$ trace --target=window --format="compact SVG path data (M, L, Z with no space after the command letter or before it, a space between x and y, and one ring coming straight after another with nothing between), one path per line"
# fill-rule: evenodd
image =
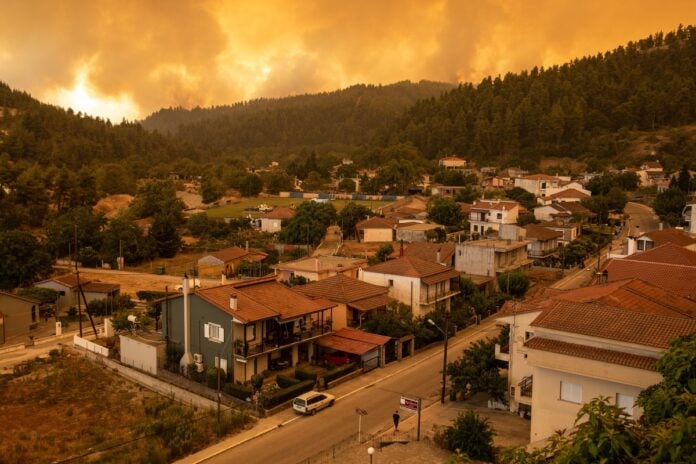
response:
M560 383L560 398L561 400L579 404L582 403L582 389L581 385L571 383L562 381Z
M389 287L393 287L394 286L394 282L393 279L389 279L388 281L388 285Z
M534 336L534 332L526 331L525 332L525 341L527 341Z
M501 218L502 220L502 213L497 213L496 218L500 220Z
M246 341L252 341L256 339L256 326L254 323L253 325L247 326L246 329Z
M214 342L221 343L224 341L224 329L220 325L212 323L204 324L204 337Z
M226 374L227 372L227 359L224 359L224 357L221 361L220 358L216 356L215 359L215 367L219 368L225 372Z
M623 409L626 414L630 417L633 417L633 414L635 399L634 397L622 394L616 394L616 404L619 409Z

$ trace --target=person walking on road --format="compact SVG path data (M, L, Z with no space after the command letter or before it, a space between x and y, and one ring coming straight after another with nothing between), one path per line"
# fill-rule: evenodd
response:
M398 411L399 410L396 410L393 415L394 431L395 433L398 432L398 427L400 419L400 415Z

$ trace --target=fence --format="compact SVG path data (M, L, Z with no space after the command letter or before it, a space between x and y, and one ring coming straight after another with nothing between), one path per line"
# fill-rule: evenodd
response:
M89 341L74 334L73 341L74 345L82 348L86 350L100 355L105 357L109 357L109 352L108 348L102 346Z
M340 454L346 452L348 449L359 446L366 449L366 447L372 446L377 448L377 444L373 443L375 436L366 433L362 433L360 443L358 443L358 434L356 432L343 440L319 452L312 456L299 461L297 464L325 464L329 463L340 462Z

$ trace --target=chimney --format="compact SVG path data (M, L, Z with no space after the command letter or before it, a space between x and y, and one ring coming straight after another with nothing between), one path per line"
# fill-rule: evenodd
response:
M238 307L238 298L236 294L230 294L229 301L229 306L232 311L236 311Z
M320 269L320 266L319 257L315 257L314 260L314 264L315 270L317 273Z
M441 263L441 250L439 249L437 250L436 259L437 263Z
M658 230L662 231L663 229L663 224L661 221L658 225Z
M188 366L194 362L191 351L190 330L191 321L190 320L189 281L188 276L184 273L182 285L183 295L184 341L184 353L180 360L180 371L186 375Z
M226 275L223 271L223 273L221 273L221 284L224 285L226 284Z
M249 250L249 242L250 241L246 240L245 245L245 251L248 252Z

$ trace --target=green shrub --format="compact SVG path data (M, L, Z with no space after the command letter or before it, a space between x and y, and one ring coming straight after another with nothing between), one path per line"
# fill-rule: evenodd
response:
M229 383L224 386L224 392L227 394L242 400L245 401L253 396L253 392L251 388L240 384L234 383Z
M221 383L224 382L225 377L223 372L218 373L218 369L214 367L209 367L206 372L206 382L208 387L212 389L217 389L218 383L218 375L220 376Z
M262 398L262 404L265 409L270 409L312 389L315 383L315 380L305 380L289 387L277 390L274 394Z
M323 377L325 382L328 383L345 375L353 371L357 368L357 363L349 363L326 372Z
M295 378L302 381L313 380L311 381L316 382L317 378L317 374L300 368L299 367L295 369Z
M135 292L139 300L152 301L166 296L165 292L158 291L144 290ZM170 292L171 295L174 292Z
M287 388L300 382L298 379L280 374L276 376L276 382L277 382L280 388Z
M264 382L264 378L262 374L253 374L250 381L252 386L255 390L260 390L262 387Z

